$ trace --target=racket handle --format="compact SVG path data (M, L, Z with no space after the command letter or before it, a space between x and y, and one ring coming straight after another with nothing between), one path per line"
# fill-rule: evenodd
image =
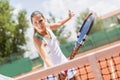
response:
M74 58L78 51L81 46L80 44L76 49L73 50L71 56L70 54L70 59L73 59Z

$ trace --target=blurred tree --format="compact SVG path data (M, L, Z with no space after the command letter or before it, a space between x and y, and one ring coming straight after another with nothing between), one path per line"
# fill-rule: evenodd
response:
M85 20L85 18L88 14L90 12L88 8L87 10L86 10L79 14L79 15L76 19L76 25L75 23L76 27L76 33L78 33L78 31L82 25L84 20ZM105 28L104 24L102 20L100 18L96 17L95 21L94 22L93 26L90 32L91 33L89 34L94 33L101 30ZM94 12L95 16L97 16L96 14L95 14Z
M0 63L4 63L6 60L7 58L7 62L8 61L12 60L9 58L10 56L16 54L20 54L17 56L11 56L15 59L17 59L18 57L18 59L22 57L25 50L21 47L24 46L26 43L25 36L25 32L28 27L28 20L26 18L26 11L24 10L19 11L19 12L17 16L13 15L13 11L14 9L11 5L10 7L9 0L0 0L0 11L1 9L0 14ZM17 17L16 19L12 19L16 17Z
M71 32L67 30L65 32L65 27L67 26L64 25L58 29L53 31L57 38L60 43L61 44L62 44L66 43L68 39L71 35ZM47 20L49 24L50 23L56 23L56 18L50 13L49 12L50 19Z

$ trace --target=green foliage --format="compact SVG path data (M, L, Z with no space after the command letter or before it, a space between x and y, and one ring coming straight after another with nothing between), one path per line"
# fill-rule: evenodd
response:
M64 25L58 29L53 31L57 38L60 43L61 44L62 44L66 43L68 38L71 36L71 32L67 31L65 31L65 27L67 26ZM49 12L50 19L46 21L48 21L48 23L56 23L56 18L50 13Z
M105 24L104 26L103 20L99 19L101 18L96 18L94 22L93 26L90 33L93 33L101 31L101 30L105 29Z
M14 16L12 12L14 10L12 6L9 5L9 1L7 0L0 0L0 11L1 9L0 14L0 63L4 63L7 58L8 62L10 59L9 57L12 55L19 54L19 55L15 57L18 58L22 57L24 50L21 46L25 45L26 43L25 36L25 32L28 26L28 22L25 15L26 15L26 11L25 10L21 10L18 14L18 16ZM13 17L17 17L18 18L14 20Z

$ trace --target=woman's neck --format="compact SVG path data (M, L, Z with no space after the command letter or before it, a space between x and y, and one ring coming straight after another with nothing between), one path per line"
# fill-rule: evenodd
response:
M48 24L47 26L47 24L45 25L46 27L40 34L44 36L48 34L47 29Z
M50 33L47 31L47 28L44 32L38 33L48 39L51 39Z

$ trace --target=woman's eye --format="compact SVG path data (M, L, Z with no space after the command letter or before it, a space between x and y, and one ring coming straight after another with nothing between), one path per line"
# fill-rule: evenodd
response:
M37 23L38 22L34 22L35 26Z
M39 20L39 24L40 23L44 20Z

